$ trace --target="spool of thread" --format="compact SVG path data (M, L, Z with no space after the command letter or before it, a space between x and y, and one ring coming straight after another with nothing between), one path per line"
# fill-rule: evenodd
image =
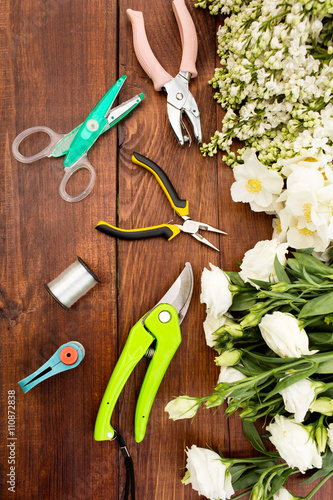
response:
M59 276L49 283L44 285L46 289L50 294L64 309L69 310L72 305L76 302L98 283L100 283L100 280L84 261L79 257L77 257L77 261L72 264L62 272Z

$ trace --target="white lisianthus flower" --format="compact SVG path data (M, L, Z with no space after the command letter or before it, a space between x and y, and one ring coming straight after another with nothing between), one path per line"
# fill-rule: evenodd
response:
M229 280L226 274L221 269L211 264L210 265L211 270L204 268L201 279L201 292L200 299L201 303L206 303L209 315L216 319L220 316L224 315L228 310L232 303L232 295L229 289Z
M218 379L217 384L224 383L228 383L237 382L246 378L246 376L238 370L232 367L226 366L222 366L220 372Z
M227 500L234 494L234 490L232 486L232 478L221 458L218 454L211 450L192 445L192 447L186 449L187 458L186 465L189 475L184 482L187 484L191 483L193 489L210 500Z
M174 420L178 420L188 418L192 418L195 416L200 404L196 398L192 398L188 396L179 396L168 403L165 408L165 411L169 413L169 418Z
M259 211L260 206L263 211L272 205L273 199L273 195L277 195L281 193L283 186L283 180L281 176L278 172L269 169L259 162L253 150L246 150L242 156L244 163L234 167L233 171L236 182L231 187L231 195L234 202L244 202L255 203L255 211Z
M298 423L303 422L306 414L315 398L315 386L309 379L304 379L299 381L280 391L281 396L282 395L286 411L290 413L294 413L294 420Z
M282 487L273 495L273 500L296 500L296 498L286 489Z
M268 240L260 241L251 249L246 252L240 267L241 271L238 273L244 282L249 282L258 289L259 287L250 281L253 279L263 281L278 281L275 273L274 262L276 256L283 267L286 263L286 255L288 247L288 243L281 243L276 239L272 240Z
M292 314L275 311L273 313L264 315L261 321L258 325L262 336L269 348L279 356L282 357L293 357L298 358L304 355L310 355L319 351L309 351L309 340L307 335L305 329L300 329L297 319Z
M275 419L267 428L271 435L269 439L275 446L280 455L287 463L289 467L296 468L302 473L309 469L322 467L322 458L317 449L316 443L307 430L302 424L297 423L280 415L276 415Z
M332 452L333 454L333 423L332 423L328 425L327 431L328 445L330 449Z

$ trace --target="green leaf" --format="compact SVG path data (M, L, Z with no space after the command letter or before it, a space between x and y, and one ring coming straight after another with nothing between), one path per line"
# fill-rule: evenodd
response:
M287 376L282 380L276 384L275 388L268 394L264 400L265 401L275 395L279 393L284 389L290 386L299 381L309 377L313 374L317 372L318 365L316 363L312 363L314 364L311 364L310 368L301 371L295 374Z
M260 477L260 474L256 472L252 471L248 473L243 475L242 476L242 477L234 482L232 482L232 486L237 493L240 489L241 490L245 489L257 483Z
M264 444L254 423L246 420L242 420L242 424L244 433L245 435L249 440L254 448L258 451L262 453L267 454L267 452L266 448Z
M299 263L300 267L304 267L309 272L315 275L328 276L333 276L333 270L331 267L327 266L321 261L315 257L311 255L300 252L293 253L293 254L297 262Z
M229 271L230 272L226 272L226 273L233 284L243 288L247 288L249 285L244 282L237 272ZM253 288L251 285L249 286L252 288Z
M319 365L316 371L317 374L333 374L333 360L331 360L319 364Z
M277 277L280 282L284 282L289 284L291 283L289 278L284 268L280 262L276 254L274 262L274 266Z
M233 301L231 307L228 309L231 311L239 311L248 310L255 305L256 301L253 296L253 293L247 292L243 293L238 293L233 297Z
M299 318L303 318L307 317L312 316L324 315L333 313L333 292L329 292L321 295L310 300L304 305L299 314Z
M333 344L333 332L307 332L308 336L310 340L310 345L314 345L318 346L327 345L329 346Z
M316 286L320 284L322 284L322 280L319 278L311 277L311 275L307 272L305 268L302 268L302 272L304 277L308 283L314 286ZM313 274L312 276L314 276Z

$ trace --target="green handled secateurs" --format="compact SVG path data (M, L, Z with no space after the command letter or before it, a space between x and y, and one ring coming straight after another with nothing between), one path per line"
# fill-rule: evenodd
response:
M117 437L117 433L112 427L110 422L114 407L123 388L131 373L137 364L145 355L152 344L154 345L153 354L138 399L135 417L135 438L138 443L142 441L145 435L148 418L154 399L167 368L181 341L180 325L186 314L190 303L193 290L193 275L191 265L187 262L184 269L168 291L158 303L142 318L132 327L127 341L112 374L100 405L95 426L94 437L96 441L111 440Z
M140 154L134 152L132 156L132 162L143 167L154 175L167 197L172 207L179 216L183 218L185 222L181 225L175 224L164 224L148 227L128 230L119 228L103 221L101 221L97 224L96 229L110 236L130 240L143 239L162 236L169 241L181 232L188 233L197 240L218 251L220 250L217 248L200 234L198 230L204 230L221 234L226 234L225 232L210 225L205 223L192 220L189 214L189 204L187 200L180 199L178 195L166 173L154 162Z

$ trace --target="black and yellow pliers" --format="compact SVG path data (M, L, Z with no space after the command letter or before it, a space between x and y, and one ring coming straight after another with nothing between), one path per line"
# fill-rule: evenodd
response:
M122 239L132 240L163 236L169 241L181 232L184 232L189 234L199 241L218 251L220 250L217 248L200 234L198 230L204 230L214 232L221 234L227 234L227 233L205 223L192 220L189 215L189 204L187 200L180 199L170 180L164 171L155 163L149 159L138 153L133 153L132 158L132 162L143 167L154 175L167 197L172 207L179 216L183 218L185 222L181 225L168 223L155 226L127 230L116 227L102 221L97 224L96 229L108 235Z

